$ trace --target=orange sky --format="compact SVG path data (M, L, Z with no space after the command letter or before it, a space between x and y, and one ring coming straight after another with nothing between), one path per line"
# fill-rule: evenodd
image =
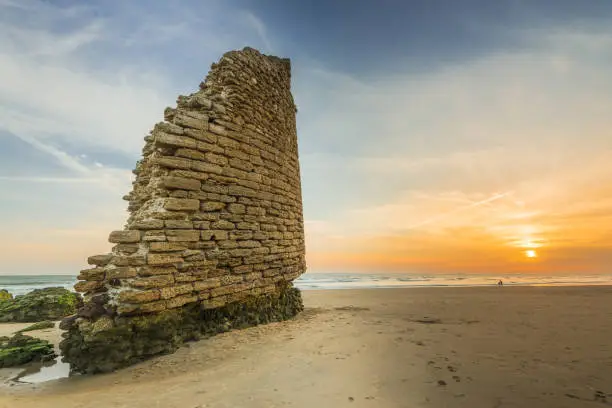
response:
M396 202L357 210L332 222L307 222L309 267L314 270L431 272L450 273L462 272L503 273L594 273L609 272L612 264L612 185L607 182L612 180L612 155L607 153L594 156L580 168L570 167L564 172L556 171L547 175L535 175L533 179L511 186L512 190L485 196L476 194L471 196L460 192L435 194L412 193L400 198Z

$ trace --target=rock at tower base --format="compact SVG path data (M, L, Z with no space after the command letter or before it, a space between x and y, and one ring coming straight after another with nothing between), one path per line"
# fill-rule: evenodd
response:
M231 303L219 308L207 309L197 304L177 309L167 310L157 314L119 318L114 320L109 317L103 317L92 323L88 321L68 320L63 322L62 328L68 330L66 338L61 344L63 360L70 362L71 372L91 374L109 372L144 360L159 354L173 353L184 342L197 340L234 329L241 329L261 324L286 320L295 316L303 310L301 295L298 289L288 286L278 288L277 292L259 296L251 296L239 302Z

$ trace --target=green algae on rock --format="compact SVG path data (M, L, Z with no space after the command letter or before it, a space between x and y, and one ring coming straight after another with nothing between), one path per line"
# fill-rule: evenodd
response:
M35 322L49 320L59 320L64 317L75 313L78 308L82 305L82 299L80 295L61 287L50 287L52 288L37 289L26 294L17 296L15 298L6 300L0 300L0 322Z
M10 367L22 365L34 361L45 361L56 357L52 344L45 340L39 339L18 333L11 337L0 337L0 368Z
M9 300L11 300L13 297L11 293L10 293L5 289L0 289L0 301Z
M219 308L207 309L200 304L192 304L158 313L136 316L120 316L112 318L107 315L102 316L93 322L76 316L64 319L60 327L69 331L63 335L64 339L60 344L64 362L70 363L72 372L93 374L112 371L158 355L174 352L181 344L231 330L290 319L303 310L301 292L288 284L279 287L277 292L259 296L250 296L238 302L231 303Z
M55 327L55 323L52 321L41 321L43 322L38 322L18 331L17 333L21 333L38 330L48 329L53 328Z

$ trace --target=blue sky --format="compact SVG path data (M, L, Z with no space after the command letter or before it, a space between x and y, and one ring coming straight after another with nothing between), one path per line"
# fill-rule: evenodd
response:
M293 60L293 92L299 109L298 123L309 262L313 270L342 270L388 268L410 271L456 271L502 264L509 270L538 267L518 263L507 252L523 250L526 242L550 248L547 270L581 269L585 258L608 262L610 237L595 227L609 222L610 192L600 180L612 180L612 91L612 3L604 1L336 1L70 1L0 0L0 234L0 273L75 273L89 254L107 251L107 233L124 225L126 204L120 198L129 191L131 174L146 135L178 95L195 91L211 65L226 51L249 46ZM568 239L561 219L583 224ZM462 257L484 260L474 266ZM464 247L464 242L487 242Z

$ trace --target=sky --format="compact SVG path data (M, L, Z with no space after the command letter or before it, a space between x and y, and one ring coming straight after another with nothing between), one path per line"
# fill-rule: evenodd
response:
M140 156L144 137L179 95L193 93L223 52L248 46L292 60L292 91L296 99L308 272L491 273L612 273L612 2L599 0L397 1L183 0L82 1L0 0L0 274L75 274L85 266L86 256L109 251L108 233L125 225L127 203L121 198L131 190L132 169Z

